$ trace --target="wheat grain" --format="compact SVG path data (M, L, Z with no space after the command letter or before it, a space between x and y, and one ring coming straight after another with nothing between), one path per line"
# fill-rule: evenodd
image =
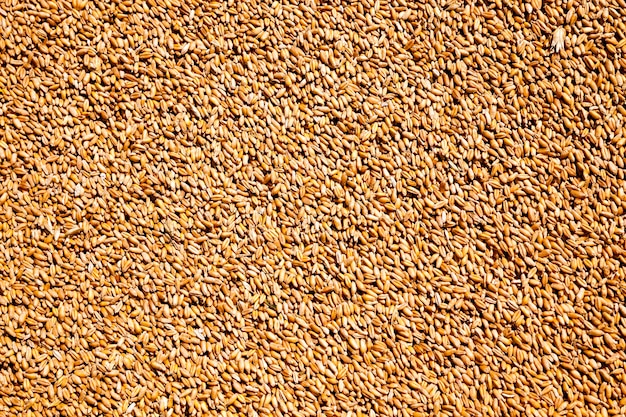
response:
M0 410L8 415L275 415L418 416L625 415L626 287L626 208L624 115L625 18L621 2L416 2L377 0L354 2L225 2L48 0L42 2L5 0L0 6Z

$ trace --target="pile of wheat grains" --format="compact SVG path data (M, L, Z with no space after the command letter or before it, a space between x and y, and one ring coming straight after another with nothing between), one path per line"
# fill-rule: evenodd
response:
M0 4L0 416L626 416L626 135L626 4L624 0L495 2L338 1L26 0L3 0Z

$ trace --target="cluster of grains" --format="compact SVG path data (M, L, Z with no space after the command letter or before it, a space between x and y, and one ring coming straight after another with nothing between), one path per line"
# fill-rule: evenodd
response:
M626 135L626 3L622 0L439 1L371 0L348 1L0 0L0 414L27 416L280 416L626 416Z

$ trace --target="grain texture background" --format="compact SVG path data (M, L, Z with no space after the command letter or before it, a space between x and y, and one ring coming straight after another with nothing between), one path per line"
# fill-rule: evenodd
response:
M0 5L0 416L577 416L626 416L626 237L625 136L626 5L623 0L502 2L409 1L181 1L1 0Z

